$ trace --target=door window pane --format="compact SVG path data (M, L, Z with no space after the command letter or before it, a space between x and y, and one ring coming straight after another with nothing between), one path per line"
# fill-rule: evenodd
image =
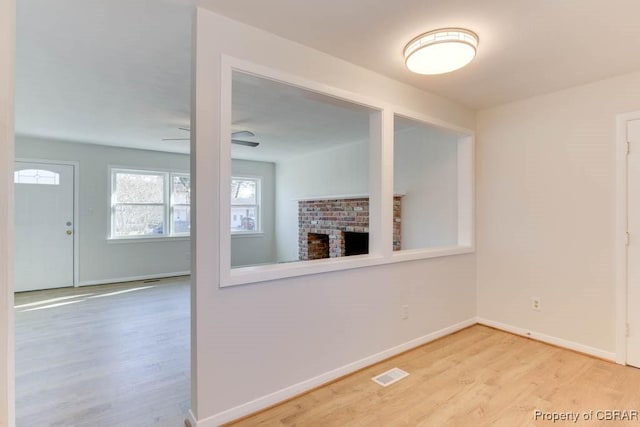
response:
M14 183L19 184L29 184L52 185L59 185L59 179L60 175L58 173L46 170L34 169L26 169L14 172Z

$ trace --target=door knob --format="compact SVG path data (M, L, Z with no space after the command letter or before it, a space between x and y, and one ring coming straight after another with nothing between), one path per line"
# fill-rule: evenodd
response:
M66 233L68 235L72 235L73 231L72 233L72 230L67 230Z

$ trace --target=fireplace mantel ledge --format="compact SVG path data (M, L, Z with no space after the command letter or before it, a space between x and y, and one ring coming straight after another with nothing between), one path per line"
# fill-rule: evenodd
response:
M348 195L340 195L318 196L313 196L297 198L291 200L298 201L305 201L328 200L344 200L364 198L368 198L370 194L352 194ZM395 197L402 197L406 195L406 193L398 193L393 195Z

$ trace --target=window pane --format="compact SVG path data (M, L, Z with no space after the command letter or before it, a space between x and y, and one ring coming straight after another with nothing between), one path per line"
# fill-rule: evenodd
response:
M164 206L119 205L115 207L114 232L116 236L162 235L164 231Z
M255 180L233 178L231 182L231 205L257 205L257 197L256 199L257 189L257 181Z
M190 204L190 177L186 176L182 176L174 175L172 179L172 204Z
M181 234L190 233L190 206L174 206L173 211L173 233Z
M52 185L59 185L59 174L48 170L24 169L26 170L22 170L14 172L14 183L21 184L29 184Z
M117 172L116 177L115 188L116 192L115 202L120 203L164 203L164 175L137 174L133 173L125 173Z
M255 231L259 229L258 225L256 212L258 210L254 207L240 207L236 206L231 208L231 231Z
M365 196L370 192L369 183L370 145L377 146L380 112L346 100L234 70L232 74L231 107L232 130L240 133L232 136L230 143L231 158L231 224L232 234L252 232L241 228L240 219L248 216L241 209L257 207L256 213L258 221L255 232L263 233L260 239L230 238L231 268L258 265L292 262L309 259L309 245L313 233L331 235L329 257L341 257L348 253L360 253L362 248L346 247L345 233L369 233L368 201ZM320 206L337 199L342 208L324 213L317 211L301 212L299 201L317 201ZM240 200L240 180L250 180L255 177L263 177L257 184L255 199ZM233 139L260 142L259 146L253 147L233 143ZM288 113L295 111L295 119ZM365 243L367 236L359 236ZM353 198L364 198L355 203Z
M416 249L456 246L458 242L458 142L459 136L453 133L413 119L396 116L394 120L395 133L394 138L394 207L393 250Z

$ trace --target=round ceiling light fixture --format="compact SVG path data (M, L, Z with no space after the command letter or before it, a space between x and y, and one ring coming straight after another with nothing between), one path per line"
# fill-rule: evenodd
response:
M424 33L410 41L404 49L405 64L410 71L420 74L430 75L447 73L463 67L474 59L478 45L478 36L472 31L460 28L444 28Z

